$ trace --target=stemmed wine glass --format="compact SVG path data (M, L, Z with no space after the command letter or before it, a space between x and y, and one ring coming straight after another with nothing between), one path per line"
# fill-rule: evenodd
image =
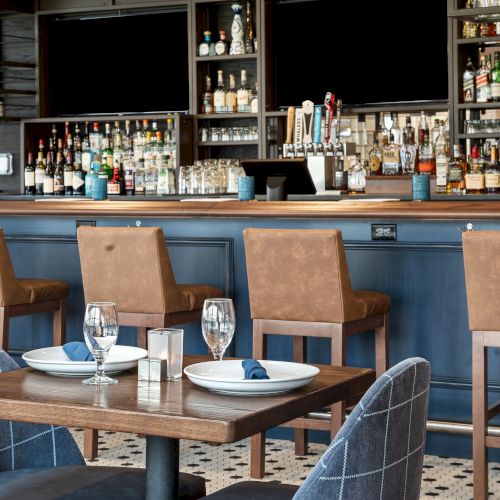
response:
M236 322L233 304L232 300L227 298L221 298L217 299L206 299L204 303L201 322L203 335L206 342L212 352L215 359L222 360L224 354L232 339L234 333Z
M97 367L95 375L88 379L81 381L85 384L98 385L114 384L118 381L105 375L103 367L104 363L111 348L117 342L119 328L116 304L111 302L92 302L87 304L83 328L85 341L89 349L92 353L96 361Z

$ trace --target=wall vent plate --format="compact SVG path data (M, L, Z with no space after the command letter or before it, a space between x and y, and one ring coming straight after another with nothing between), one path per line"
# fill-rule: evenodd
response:
M389 240L393 241L397 240L397 224L371 224L371 232L372 240Z
M0 175L12 175L13 173L13 155L10 153L0 153Z

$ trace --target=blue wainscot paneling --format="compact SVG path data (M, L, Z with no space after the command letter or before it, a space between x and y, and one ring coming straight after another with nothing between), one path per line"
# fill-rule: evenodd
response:
M393 301L390 319L390 359L391 365L409 356L423 356L432 363L432 387L430 401L430 419L471 422L471 342L468 328L460 229L469 221L391 221L397 224L398 241L371 242L371 223L381 222L376 220L210 218L196 219L144 219L103 217L96 219L99 226L161 226L165 233L177 282L211 284L225 289L227 295L234 298L237 317L237 329L232 347L234 355L246 357L251 355L251 328L242 232L247 227L276 228L335 228L342 229L353 286L358 289L372 289L388 293ZM15 269L19 276L64 279L70 283L71 289L68 311L68 339L81 339L84 303L75 227L76 217L2 217L0 223L6 234ZM11 348L25 350L51 344L51 324L49 315L42 315L13 319L11 331ZM428 433L428 452L453 456L471 456L471 437ZM373 335L363 334L349 338L348 361L352 366L373 366ZM186 352L201 353L207 352L198 324L186 326ZM284 337L270 339L269 355L275 359L292 359L291 339ZM309 361L329 363L327 341L313 338L309 343ZM490 377L494 395L500 385L499 351L491 350ZM132 344L136 341L134 329L122 329L119 342ZM475 225L479 229L500 229L500 223L482 222ZM326 432L312 434L313 439L329 442ZM274 435L290 435L289 430L279 429Z

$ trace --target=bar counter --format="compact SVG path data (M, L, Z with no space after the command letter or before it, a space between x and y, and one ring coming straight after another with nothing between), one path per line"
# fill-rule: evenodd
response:
M222 288L235 302L237 325L231 353L243 357L251 356L251 327L244 248L242 234L246 227L313 229L336 228L342 230L352 283L355 289L378 290L389 294L392 302L389 323L390 365L411 356L422 356L432 363L432 386L430 400L430 419L471 423L471 336L468 326L461 235L470 222L475 229L500 229L500 201L475 200L416 202L404 201L370 202L355 200L342 201L240 202L234 200L214 201L149 201L125 200L98 202L76 199L30 201L0 200L0 226L4 229L15 270L19 277L63 279L71 285L68 307L68 340L81 340L84 304L76 231L78 224L95 224L99 226L161 226L165 234L176 278L179 283L207 283ZM16 318L11 323L10 347L13 352L20 352L51 344L51 319L49 314ZM452 456L470 456L471 436L429 432L428 453ZM373 367L373 335L357 335L349 338L348 363L353 366ZM185 353L204 354L207 349L197 324L186 326ZM270 337L269 358L293 360L291 339ZM327 339L313 339L308 343L309 361L319 363L329 363L329 348ZM392 225L395 235L394 240L372 240L373 224ZM490 392L500 393L500 363L490 362ZM137 338L133 329L120 328L119 344L134 344ZM312 438L330 442L326 434L314 434ZM277 436L289 431L279 429ZM120 279L127 278L125 268ZM492 353L492 360L498 359L498 354Z

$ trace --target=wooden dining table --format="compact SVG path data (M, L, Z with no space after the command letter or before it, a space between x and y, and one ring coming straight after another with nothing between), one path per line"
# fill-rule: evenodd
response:
M348 400L365 392L376 378L373 369L316 365L321 371L309 384L289 392L272 395L244 396L222 394L194 385L184 374L181 380L158 383L138 380L136 369L117 375L118 384L106 386L91 386L82 384L80 379L54 376L29 368L0 373L0 419L4 419L133 433L146 434L146 499L177 499L179 464L179 438L229 444L342 400ZM184 366L210 360L207 356L184 356Z

